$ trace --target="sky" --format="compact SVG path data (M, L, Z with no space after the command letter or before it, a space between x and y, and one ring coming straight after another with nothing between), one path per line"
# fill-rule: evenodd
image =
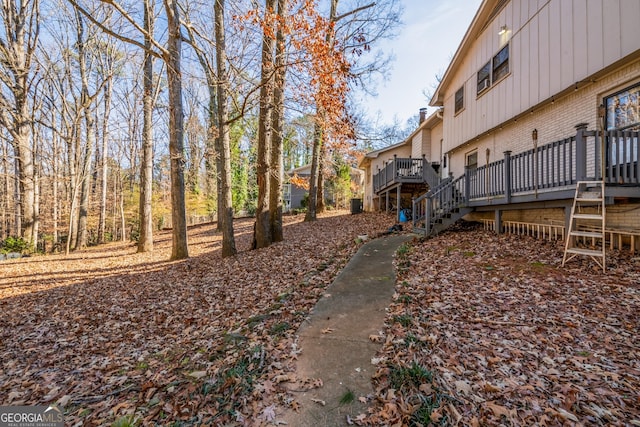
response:
M388 80L380 82L377 90L378 94L377 98L367 97L362 99L362 107L370 117L375 117L380 112L382 123L391 124L396 116L403 123L412 116L417 116L420 108L428 106L428 100L424 94L425 91L433 92L437 83L435 74L442 75L446 69L475 14L482 0L402 0L404 11L402 19L404 24L398 31L398 37L384 42L380 47L385 52L391 52L395 57Z

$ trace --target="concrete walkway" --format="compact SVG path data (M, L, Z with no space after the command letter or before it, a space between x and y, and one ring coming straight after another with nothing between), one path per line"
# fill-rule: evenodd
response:
M369 335L377 335L383 328L386 314L385 309L389 306L394 292L395 274L392 262L394 253L401 244L412 239L413 235L395 235L374 240L362 246L327 290L314 309L309 321L304 323L299 330L299 347L302 351L298 358L296 377L298 381L288 385L300 407L298 413L291 410L277 417L291 426L300 427L340 426L347 425L347 416L354 418L365 411L367 406L357 398L373 394L371 379L376 367L370 362L382 345L369 340ZM340 401L350 390L356 399L351 403L341 405ZM313 380L322 380L322 386L314 388Z

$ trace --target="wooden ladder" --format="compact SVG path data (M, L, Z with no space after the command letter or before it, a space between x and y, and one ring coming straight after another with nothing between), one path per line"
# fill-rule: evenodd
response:
M601 181L578 181L568 228L562 265L579 255L590 257L606 272L605 237L605 184ZM590 239L590 245L586 244Z

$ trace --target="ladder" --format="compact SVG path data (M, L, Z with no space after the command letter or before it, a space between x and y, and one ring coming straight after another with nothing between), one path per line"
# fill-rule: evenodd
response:
M605 243L605 197L604 192L605 186L603 181L579 181L577 184L566 239L562 267L568 261L579 255L590 256L605 272L606 268Z

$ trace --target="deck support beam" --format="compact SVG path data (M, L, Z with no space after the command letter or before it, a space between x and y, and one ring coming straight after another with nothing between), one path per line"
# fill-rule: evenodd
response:
M572 205L566 205L564 208L564 231L565 229L564 239L568 239L568 233L570 225L570 222L572 210Z
M400 222L401 199L401 185L399 185L396 190L396 222Z

